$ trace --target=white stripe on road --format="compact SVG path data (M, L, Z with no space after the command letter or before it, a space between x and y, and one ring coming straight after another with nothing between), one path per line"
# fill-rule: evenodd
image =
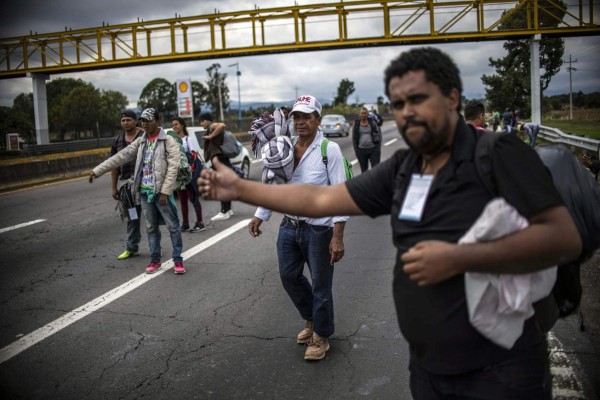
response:
M20 224L12 226L5 228L0 229L0 233L3 233L12 230L24 227L38 223L46 221L45 219L39 219L37 220L36 220Z
M395 138L388 141L389 142L384 143L384 146L388 146L396 142L397 140L398 142L398 138Z
M0 364L17 355L28 348L63 329L82 318L120 298L133 290L155 278L173 267L173 261L170 260L163 263L158 271L153 274L143 274L138 276L63 316L14 342L0 350ZM224 239L242 228L247 226L250 220L246 219L234 225L192 248L182 253L182 258L186 260Z
M553 376L553 386L552 391L554 400L579 399L586 399L582 384L571 364L572 364L560 341L556 337L553 332L548 332L548 340L550 356L551 373Z

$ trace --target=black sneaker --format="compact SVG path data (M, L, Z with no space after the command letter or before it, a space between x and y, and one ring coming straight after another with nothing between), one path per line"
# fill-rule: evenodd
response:
M188 224L182 224L180 230L181 232L188 231L190 229Z
M206 229L204 223L202 222L196 222L193 228L190 229L189 232L193 232L192 233L204 231Z

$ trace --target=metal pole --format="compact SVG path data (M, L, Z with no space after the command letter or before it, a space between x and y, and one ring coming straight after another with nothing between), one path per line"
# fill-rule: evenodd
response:
M568 60L569 67L566 69L569 71L570 91L570 108L569 119L572 120L573 118L573 108L572 91L573 93L572 84L572 72L578 70L571 65L576 62L578 61L576 60L572 60L571 55L569 57L569 62ZM563 63L567 63L566 59L565 61L564 59Z
M236 68L237 82L238 88L238 130L242 132L242 122L241 101L241 96L240 81L240 77L241 73L239 70L239 63L235 63L228 66L231 67L235 66Z
M223 80L220 76L218 82L218 94L219 98L220 118L220 122L224 122L223 106L222 103L221 86L223 82Z
M531 75L530 73L531 87L531 121L538 124L541 124L541 100L542 96L540 74L540 55L539 46L540 48L541 35L537 34L530 39L530 67Z
M569 72L570 90L570 115L569 119L572 120L573 118L573 105L572 92L573 94L572 85L572 68L569 68ZM569 57L569 63L571 67L571 54Z

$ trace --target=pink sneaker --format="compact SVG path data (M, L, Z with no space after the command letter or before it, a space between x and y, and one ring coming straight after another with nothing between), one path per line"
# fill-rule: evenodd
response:
M156 272L160 267L160 262L157 262L151 261L149 265L147 266L146 271L147 274L152 274Z
M177 274L185 274L186 272L186 270L183 265L182 262L178 261L174 263L174 273Z

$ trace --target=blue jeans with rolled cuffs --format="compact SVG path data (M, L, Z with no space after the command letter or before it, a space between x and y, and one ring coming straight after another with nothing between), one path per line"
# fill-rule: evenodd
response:
M142 193L141 200L143 213L146 221L146 228L151 256L151 261L158 262L161 260L161 234L159 225L160 215L165 222L171 239L173 249L172 254L173 261L183 261L181 256L182 248L182 239L177 211L173 203L171 195L165 206L160 204L160 194L155 196L152 203L148 203L148 196Z
M331 261L329 247L333 234L333 228L292 221L285 216L280 226L277 244L277 248L280 276L283 286L303 319L313 321L315 333L322 337L329 337L335 332L332 288L334 267ZM305 262L307 265L310 273L312 284L303 274Z

